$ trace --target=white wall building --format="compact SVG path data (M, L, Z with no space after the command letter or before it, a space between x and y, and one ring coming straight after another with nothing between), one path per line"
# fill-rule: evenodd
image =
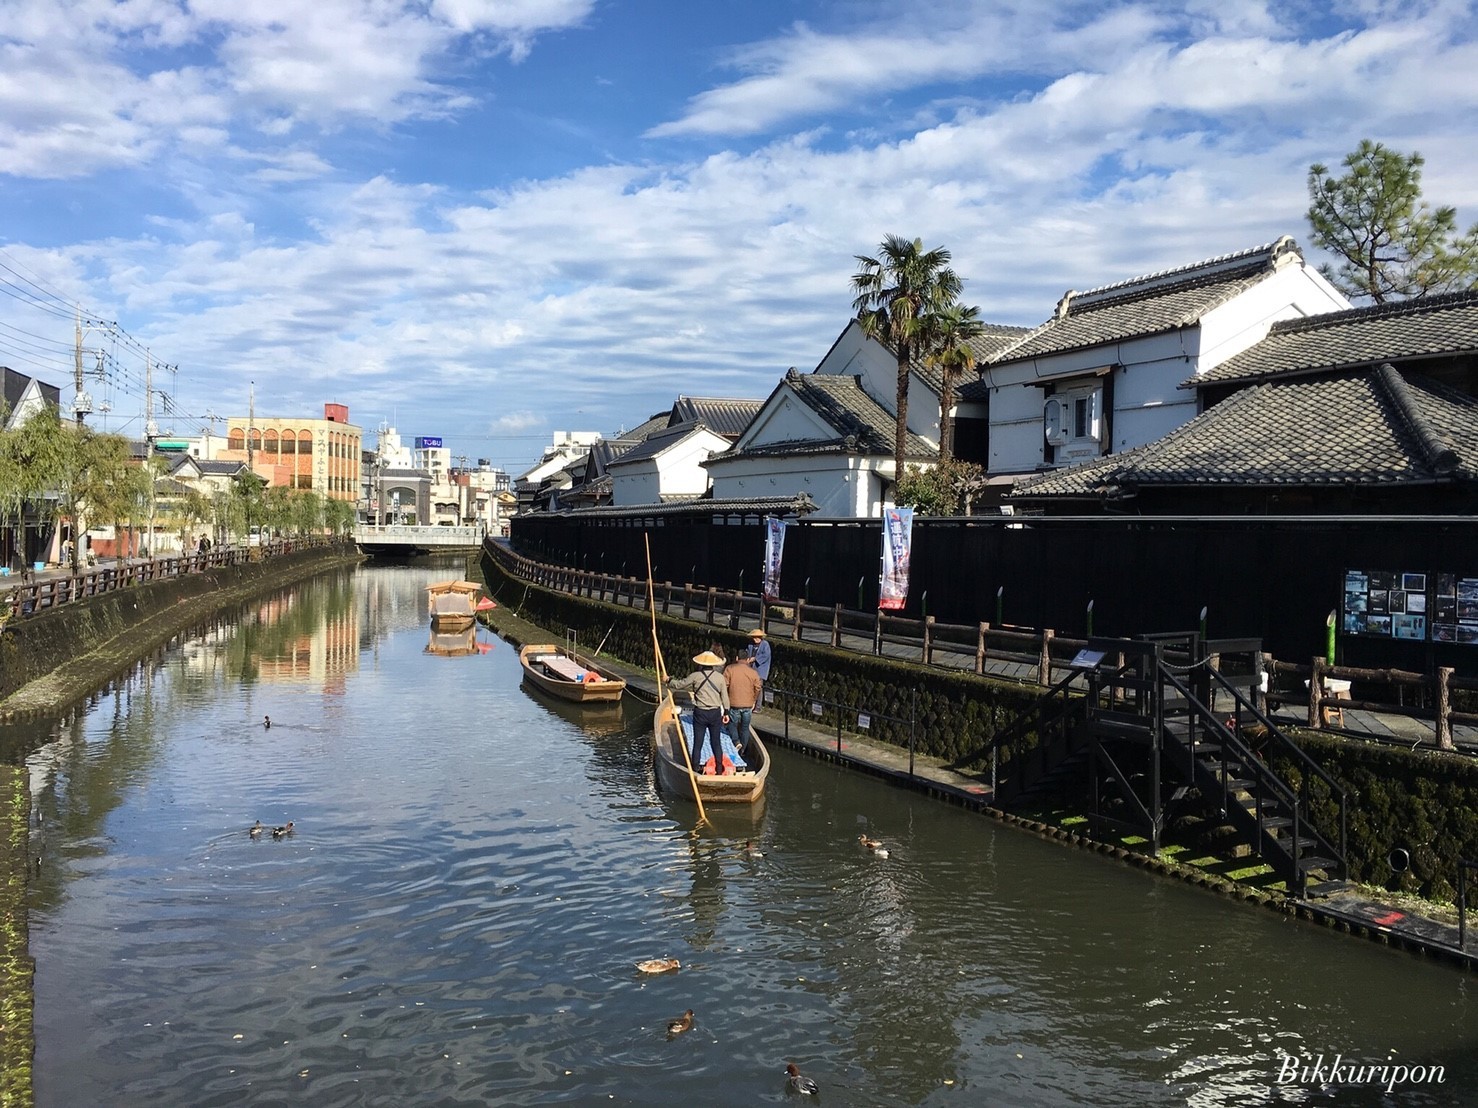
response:
M618 506L653 504L698 497L708 491L709 475L703 464L711 458L728 450L730 441L701 424L681 424L653 434L639 444L608 463L607 470L613 481L612 504Z
M1285 237L1261 247L1063 297L1052 317L980 367L980 382L965 388L960 414L988 416L988 471L993 475L1020 475L1128 450L1156 440L1200 414L1197 395L1178 386L1263 340L1274 322L1346 309L1350 303L1303 258L1292 238Z

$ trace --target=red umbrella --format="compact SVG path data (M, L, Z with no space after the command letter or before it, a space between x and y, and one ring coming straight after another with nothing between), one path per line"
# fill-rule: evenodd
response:
M477 611L487 611L497 608L496 602L489 598L485 597L479 600L475 607Z

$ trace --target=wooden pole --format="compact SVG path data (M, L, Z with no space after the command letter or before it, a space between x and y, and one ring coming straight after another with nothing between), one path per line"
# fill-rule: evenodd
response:
M670 690L664 694L663 685L666 674L658 636L655 606L653 602L655 590L652 574L649 536L644 530L644 543L646 551L647 575L655 661L658 687L659 709L664 699L671 701ZM706 815L699 790L696 774L693 767L688 747L679 727L678 740L688 772L695 802L698 809L700 823L707 823ZM674 716L676 711L674 703Z
M1454 667L1438 667L1437 672L1436 737L1437 745L1440 749L1449 750L1455 749L1451 729L1451 710L1449 684L1454 672Z

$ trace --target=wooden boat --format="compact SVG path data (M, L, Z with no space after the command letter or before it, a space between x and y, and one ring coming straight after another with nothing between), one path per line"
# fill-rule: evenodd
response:
M542 691L576 703L590 703L619 701L627 683L620 676L583 656L552 644L528 644L518 652L526 681ZM594 674L599 679L587 680L588 674Z
M756 763L752 769L730 775L690 775L681 744L687 743L672 697L668 696L656 709L653 728L656 772L660 787L679 798L692 799L694 780L703 804L753 804L761 800L770 767L770 756L756 732L751 731L750 747Z
M438 624L432 626L428 643L425 653L434 655L452 657L469 655L478 653L478 643L476 637L476 628L471 625L459 630L445 630Z
M439 630L456 631L471 627L476 618L475 599L483 587L477 583L466 581L450 581L431 585L427 589L432 626Z

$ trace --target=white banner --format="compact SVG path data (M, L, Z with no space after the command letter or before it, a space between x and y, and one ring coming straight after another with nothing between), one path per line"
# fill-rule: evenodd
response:
M765 556L762 580L763 597L767 600L775 600L779 598L781 569L786 522L769 516L767 523Z

